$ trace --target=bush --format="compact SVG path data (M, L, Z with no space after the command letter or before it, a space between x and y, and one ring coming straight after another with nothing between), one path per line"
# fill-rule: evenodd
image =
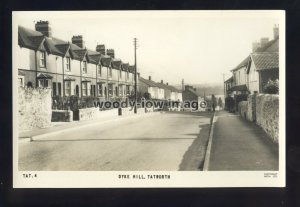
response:
M271 80L270 79L264 87L263 90L264 93L271 94L278 94L279 92L279 81L277 78L275 81Z

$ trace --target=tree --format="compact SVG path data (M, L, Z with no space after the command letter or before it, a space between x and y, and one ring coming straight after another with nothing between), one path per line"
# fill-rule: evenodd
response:
M279 90L279 80L277 79L273 81L270 78L269 80L265 86L264 85L263 91L264 93L271 94L278 94Z

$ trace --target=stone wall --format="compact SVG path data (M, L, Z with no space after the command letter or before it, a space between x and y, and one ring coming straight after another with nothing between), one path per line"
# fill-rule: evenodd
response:
M248 110L248 102L246 101L240 101L238 105L238 109L239 113L243 118L248 119L247 115L248 111L247 108Z
M256 96L256 123L264 129L264 130L273 140L274 141L278 143L278 139L279 117L279 96L277 95L265 94L261 94Z
M69 122L73 121L73 111L69 110L68 111L66 110L52 110L52 117L51 121L54 122Z
M247 100L248 104L247 113L247 120L252 121L250 122L255 122L256 118L256 94L252 94L254 95L249 95Z
M51 119L52 111L51 106L52 102L51 95L51 89L33 88L21 88L21 86L18 90L18 120L19 130L22 131L31 130L35 128L43 128L47 127L51 125Z
M279 96L277 95L265 94L261 94L257 95L256 94L252 95L249 95L247 101L243 101L239 103L239 112L242 117L250 121L254 122L258 125L271 137L274 142L278 143L278 130L279 124L278 126L279 118Z
M86 108L84 109L79 109L79 119L80 121L87 120L91 120L97 118L98 118L98 114L100 113L99 108Z

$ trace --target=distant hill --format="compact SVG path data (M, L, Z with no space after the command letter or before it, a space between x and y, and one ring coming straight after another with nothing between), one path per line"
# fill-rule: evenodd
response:
M216 95L223 95L224 93L224 86L221 84L187 84L196 88L198 93L203 94L205 93L206 96L213 94ZM180 89L183 87L180 85L173 85L177 88Z

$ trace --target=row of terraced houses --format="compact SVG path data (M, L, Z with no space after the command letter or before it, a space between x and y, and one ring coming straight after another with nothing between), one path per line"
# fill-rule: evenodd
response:
M52 96L60 96L65 97L75 95L81 97L91 96L106 100L117 98L123 99L134 93L134 77L135 67L124 62L120 59L115 58L115 53L114 49L106 49L104 44L97 45L95 51L86 48L84 40L81 35L73 36L71 42L60 39L52 36L52 30L48 21L38 21L35 25L35 30L29 29L22 26L18 27L18 47L16 51L17 56L18 78L19 86L36 87L46 87L52 89ZM138 89L141 94L149 93L152 99L161 99L182 100L182 95L181 91L172 86L162 83L158 83L151 80L147 80L143 78L137 72L137 79Z
M67 96L76 95L80 97L91 96L106 99L117 97L124 98L133 92L134 86L134 66L124 63L120 59L116 59L114 53L114 49L109 49L105 50L105 45L96 45L96 51L90 50L85 47L85 43L82 36L73 36L71 42L66 41L53 37L50 25L48 21L40 21L35 24L35 30L30 29L20 26L18 28L18 47L17 52L18 76L19 86L38 87L47 87L52 88L52 96Z

